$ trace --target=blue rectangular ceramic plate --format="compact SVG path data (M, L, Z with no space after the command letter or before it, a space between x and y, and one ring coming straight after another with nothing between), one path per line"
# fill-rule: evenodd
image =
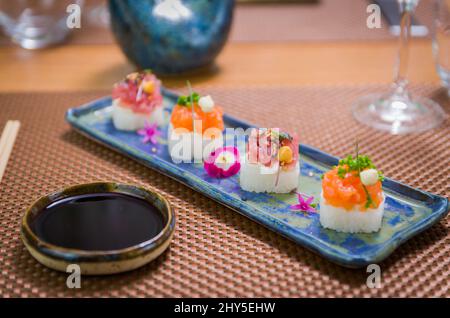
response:
M208 177L201 164L174 164L169 156L166 143L162 142L156 146L141 143L141 137L133 132L116 131L111 120L111 97L105 97L83 106L69 110L66 115L67 121L78 131L90 138L136 160L149 167L161 172L242 214L276 232L283 235L330 260L346 267L362 267L368 264L380 262L396 249L400 244L429 227L448 213L448 199L418 190L386 178L383 185L387 197L382 228L378 233L368 234L354 234L342 233L323 228L319 222L319 215L315 213L308 214L290 210L289 206L298 202L295 194L258 194L244 191L239 188L238 176L220 180ZM301 171L299 191L313 195L318 199L321 189L320 175L338 162L337 158L306 145L300 145L300 161ZM249 124L226 115L224 119L226 126L248 128ZM178 97L170 92L164 91L164 107L170 109Z

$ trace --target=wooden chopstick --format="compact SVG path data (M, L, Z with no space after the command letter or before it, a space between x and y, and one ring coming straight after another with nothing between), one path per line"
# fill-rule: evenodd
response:
M2 133L0 140L0 154L3 153L3 148L5 147L7 139L8 139L8 135L10 134L10 130L12 122L13 121L7 121L7 122Z
M0 140L0 183L4 173L12 150L20 127L20 122L16 120L9 120L6 124L3 130Z

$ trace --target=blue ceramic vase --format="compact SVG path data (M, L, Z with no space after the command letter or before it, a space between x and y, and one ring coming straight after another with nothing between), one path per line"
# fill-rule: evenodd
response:
M211 64L223 47L228 37L233 14L234 0L109 0L109 6L112 30L121 48L130 61L140 68L150 68L158 74L176 74L196 69Z

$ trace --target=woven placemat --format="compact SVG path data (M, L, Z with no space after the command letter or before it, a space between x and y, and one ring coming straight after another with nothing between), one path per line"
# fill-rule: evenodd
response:
M10 119L20 119L22 125L0 188L0 297L98 296L107 297L135 296L244 297L287 297L328 296L332 297L373 296L443 296L450 297L450 221L449 217L404 244L385 261L381 263L382 285L380 289L368 289L365 270L352 270L335 265L229 209L162 175L91 141L75 132L64 121L65 109L87 102L109 92L89 93L0 94L0 128ZM81 290L67 289L66 275L46 268L35 261L25 249L19 238L19 225L24 208L42 195L68 185L99 180L108 180L143 185L166 195L175 209L177 220L176 231L170 249L152 263L132 272L106 277L82 277ZM423 134L406 136L391 136L356 124L350 114L350 105L357 96L380 90L386 90L387 86L343 86L339 87L277 87L205 88L229 113L262 126L284 126L296 129L302 141L339 156L352 151L355 138L359 136L362 151L371 155L379 167L389 176L414 186L449 197L450 119L438 129ZM433 97L449 112L450 103L443 90L433 86L414 87L416 93Z
M321 0L304 3L269 3L237 4L234 14L234 18L229 40L240 42L281 41L371 40L395 39L389 32L389 25L382 19L381 29L369 29L366 25L368 0ZM103 27L93 23L89 18L89 10L98 5L98 1L93 1L83 10L84 14L81 28L73 31L67 43L72 44L109 44L114 42L113 36L108 27ZM430 28L432 21L432 0L424 0L419 3L416 14L420 22ZM12 45L11 41L5 36L0 33L0 45Z

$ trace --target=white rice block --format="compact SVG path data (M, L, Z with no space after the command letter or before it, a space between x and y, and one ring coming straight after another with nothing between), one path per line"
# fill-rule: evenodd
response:
M262 193L260 192L275 193L288 193L297 189L299 183L300 167L299 161L293 169L287 171L281 170L279 175L278 184L277 184L277 179L278 165L268 168L263 165L255 163L249 163L244 156L241 158L240 181L240 185L243 190L253 192Z
M171 124L169 124L168 133L168 144L169 152L174 163L178 163L183 162L187 163L198 162L196 163L202 162L207 159L211 152L223 146L223 135L221 134L213 139L202 136L202 134L198 133L189 132L177 133Z
M112 117L113 123L116 129L128 131L135 131L145 127L145 122L152 124L156 123L159 127L164 125L164 111L162 106L155 108L154 111L149 114L137 113L133 112L130 108L126 107L122 107L118 98L113 101L113 108Z
M385 198L383 193L383 199L378 208L374 209L368 209L365 211L360 211L357 206L352 210L347 210L340 207L335 207L326 203L322 191L320 199L320 222L323 227L342 232L353 233L357 233L361 232L366 233L377 232L381 227L384 210Z

